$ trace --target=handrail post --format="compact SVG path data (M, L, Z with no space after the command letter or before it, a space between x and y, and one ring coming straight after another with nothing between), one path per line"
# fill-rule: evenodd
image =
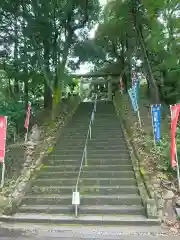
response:
M90 123L89 135L90 140L92 136L91 137L92 131L91 125Z
M78 215L78 206L79 205L75 204L75 216L77 219ZM75 191L76 193L77 195L77 186Z
M87 144L85 147L84 158L85 156L85 166L87 166L88 165L87 160Z
M96 112L97 99L97 94L96 94L94 106L94 111Z
M94 112L93 110L92 117L92 124L94 121Z

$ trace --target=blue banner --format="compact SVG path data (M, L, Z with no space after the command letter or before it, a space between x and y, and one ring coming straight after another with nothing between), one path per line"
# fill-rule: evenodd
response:
M134 89L135 88L137 103L138 102L139 96L139 92L140 84L139 79L137 79L134 85Z
M138 111L137 95L137 93L136 86L134 86L128 90L128 93L130 97L133 109L135 112Z
M160 123L161 117L160 113L161 105L152 105L151 107L152 123L154 137L155 141L159 141L160 139Z

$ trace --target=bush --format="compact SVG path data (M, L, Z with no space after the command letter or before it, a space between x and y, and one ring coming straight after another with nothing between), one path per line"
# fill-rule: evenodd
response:
M166 171L174 173L176 172L176 170L172 170L170 163L170 136L167 134L166 134L157 145L156 150L157 152L160 156L160 162L159 160L158 164L163 171ZM180 157L180 127L177 127L176 132L176 143L177 151L178 161ZM180 161L177 162L180 163Z

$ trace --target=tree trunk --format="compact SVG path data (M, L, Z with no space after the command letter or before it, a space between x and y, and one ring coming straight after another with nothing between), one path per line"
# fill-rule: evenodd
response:
M130 53L128 40L128 36L126 34L126 43L125 41L126 45L127 59L127 64L128 68L127 66L128 71L125 71L124 76L125 74L126 83L126 87L125 85L126 89L125 89L127 93L128 89L128 80L132 81L131 80L131 57Z
M28 102L29 98L29 93L28 78L27 79L28 75L27 73L24 77L24 97L25 105L25 109L27 109Z
M126 93L128 91L128 87L126 74L125 69L126 68L125 61L125 45L123 41L121 43L122 50L121 53L121 60L122 74L122 80L124 85L125 91Z
M14 95L17 100L19 99L19 86L18 71L18 67L17 63L18 59L18 25L17 16L15 16L14 23L14 40L15 38L14 43Z
M132 0L132 14L134 25L136 31L137 37L139 41L141 48L141 49L145 63L146 63L147 71L149 77L148 81L149 81L150 90L151 94L151 99L154 103L158 104L160 101L159 96L159 92L154 78L153 75L152 71L148 57L147 48L146 50L145 43L142 31L142 23L140 23L140 22L137 15L138 15L138 9L139 1L137 2L136 0Z
M44 108L50 108L51 110L52 106L52 92L49 85L48 86L47 81L48 80L44 79ZM50 54L49 45L48 41L44 40L43 44L44 46L44 68L49 79L50 73L49 60Z
M48 85L46 80L44 80L44 108L51 108L52 106L52 92L49 86Z
M57 65L56 69L54 82L53 97L52 117L53 121L56 118L58 106L60 105L61 98L62 94L63 86L64 82L63 77L64 72L67 60L69 49L71 45L73 33L74 32L70 31L67 36L67 38L65 42L64 51L62 59L62 62Z

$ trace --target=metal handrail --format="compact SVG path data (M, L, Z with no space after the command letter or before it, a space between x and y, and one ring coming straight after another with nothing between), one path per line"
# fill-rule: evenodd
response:
M80 196L78 190L78 188L80 177L82 170L84 161L85 159L85 166L87 166L87 146L89 138L91 139L92 135L92 125L94 121L94 115L96 111L97 99L97 94L96 94L93 110L91 116L89 125L87 134L84 148L82 157L81 162L77 179L75 187L75 192L73 192L72 200L72 204L75 205L75 215L77 218L78 212L78 206L80 203Z

